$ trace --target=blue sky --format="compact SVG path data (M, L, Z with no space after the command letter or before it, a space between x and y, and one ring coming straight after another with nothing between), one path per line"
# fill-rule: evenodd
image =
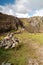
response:
M12 4L16 1L14 0L0 0L0 5L11 4Z
M0 0L0 12L10 15L11 15L22 18L28 18L32 16L43 16L43 0Z

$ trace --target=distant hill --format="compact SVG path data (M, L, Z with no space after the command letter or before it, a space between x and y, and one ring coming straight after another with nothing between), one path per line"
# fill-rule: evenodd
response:
M18 30L19 27L23 27L23 23L16 17L9 15L0 13L0 32L4 32L12 30Z
M43 32L43 17L37 16L33 17L27 18L21 18L20 20L24 23L25 29L29 32L33 33L34 31L34 33L38 32L36 33L41 32Z

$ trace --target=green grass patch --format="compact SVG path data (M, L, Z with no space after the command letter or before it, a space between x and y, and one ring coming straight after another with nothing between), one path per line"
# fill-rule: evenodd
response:
M20 44L22 44L20 48L18 50L18 48L6 50L2 49L0 49L0 64L5 61L6 62L10 62L14 64L15 65L27 65L27 62L29 54L30 54L31 57L36 57L33 50L28 47L29 42L29 38L33 44L32 40L33 42L34 40L34 42L39 44L43 44L43 33L29 33L25 31L23 33L19 34L15 34L14 36L18 38L21 42ZM1 35L0 40L4 38L4 36L2 36ZM27 43L28 43L28 44L27 45Z

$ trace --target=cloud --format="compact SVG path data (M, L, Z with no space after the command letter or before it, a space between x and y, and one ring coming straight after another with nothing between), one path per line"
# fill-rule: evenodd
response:
M43 16L43 9L39 10L36 10L34 14L32 15L35 16Z
M15 13L11 6L9 5L5 5L7 6L0 6L0 12L10 15L16 15L13 13Z
M19 13L29 13L33 10L39 10L43 8L43 0L16 0L15 7L15 11Z
M15 7L15 11L18 13L24 13L22 14L27 13L31 11L29 7L28 8L29 0L16 0Z
M43 0L16 0L14 4L11 5L11 4L7 4L3 6L0 5L0 12L2 12L8 14L9 15L17 16L17 17L24 17L24 18L26 17L27 18L27 17L30 17L30 13L32 14L32 16L37 16L38 14L39 16L43 16ZM34 11L35 13L33 13ZM33 13L33 14L32 13Z
M20 18L22 17L23 18L29 18L30 17L28 13L24 14L16 13L16 16Z

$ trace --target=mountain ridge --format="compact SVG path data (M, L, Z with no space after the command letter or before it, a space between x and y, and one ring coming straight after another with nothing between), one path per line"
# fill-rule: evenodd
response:
M22 27L23 27L23 23L16 17L9 15L0 13L0 31L3 31L1 32L6 31L13 30L17 30L19 26Z
M26 18L22 18L20 19L23 23L24 21L25 27L28 31L29 32L34 33L43 32L43 17L39 16L33 16L35 17Z
M43 17L39 16L36 16L28 18L18 18L14 16L1 13L0 14L0 31L3 31L1 32L5 31L14 30L18 30L19 27L23 28L29 32L30 33L34 33L43 32Z

